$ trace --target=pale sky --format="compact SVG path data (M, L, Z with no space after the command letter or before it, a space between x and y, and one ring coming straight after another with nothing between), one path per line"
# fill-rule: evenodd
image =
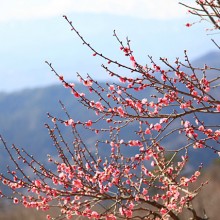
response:
M55 83L59 83L55 76L51 74L49 69L44 62L46 60L53 63L57 71L65 76L70 80L76 81L75 73L79 71L83 75L90 74L97 79L105 80L109 78L100 68L102 61L91 56L91 51L84 47L81 42L74 33L70 31L70 27L61 15L67 15L74 25L86 39L90 43L98 50L114 59L121 60L125 59L119 48L118 42L112 36L113 30L116 30L122 41L128 36L132 43L132 47L137 60L143 65L148 62L147 55L152 55L156 60L160 57L167 57L174 61L175 57L183 57L183 50L188 50L191 58L195 59L215 49L215 46L210 42L210 38L205 31L205 25L199 24L188 29L184 24L197 20L187 13L187 9L179 5L177 0L68 0L0 0L0 92L5 91L9 92L23 89L50 85ZM192 4L194 0L182 0L182 2Z
M114 15L128 16L141 18L146 19L157 19L161 20L172 19L183 17L186 15L186 10L178 4L178 0L159 0L155 1L149 0L6 0L1 0L0 17L0 22L6 22L16 20L23 20L44 18L48 18L54 16L58 16L63 13L71 13L75 12L80 13L106 13ZM192 0L186 0L183 2L192 2Z

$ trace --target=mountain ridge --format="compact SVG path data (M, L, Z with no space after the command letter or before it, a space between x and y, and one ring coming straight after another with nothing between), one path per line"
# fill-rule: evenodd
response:
M35 154L41 159L45 157L46 161L46 155L49 151L56 152L51 149L52 143L47 131L44 127L44 123L48 123L47 112L58 117L62 117L67 118L60 105L58 100L62 100L69 112L73 117L74 120L83 120L94 119L95 115L93 112L89 111L83 106L79 105L78 101L73 96L70 92L61 85L47 86L49 87L30 89L25 89L19 92L5 93L0 93L0 134L3 135L4 139L9 141L9 145L12 144L23 147ZM214 159L208 154L203 154L204 150L195 155L192 154L192 166L197 166L197 157L203 158L204 163L208 164ZM199 64L205 59L217 64L220 57L219 53L212 52L208 55L209 59L208 60L205 54L200 60L196 60L195 63ZM129 132L129 127L128 130L122 132L122 136L128 135L130 139L135 136ZM82 85L76 83L76 88L82 91L86 88ZM5 152L1 154L0 158L4 161L7 156ZM67 138L69 138L67 129L63 128L63 132ZM94 96L90 93L91 99ZM217 119L209 119L213 121ZM104 86L104 83L100 84ZM3 152L2 148L0 152Z

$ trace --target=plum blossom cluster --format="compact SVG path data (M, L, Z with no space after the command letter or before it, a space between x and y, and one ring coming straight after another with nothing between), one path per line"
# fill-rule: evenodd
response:
M119 149L124 142L116 143L113 142L105 144L112 146L111 155L108 161L104 161L100 158L97 160L91 156L85 156L83 147L79 147L75 154L67 163L67 158L61 147L60 150L61 163L48 154L48 161L54 164L56 170L52 171L41 165L24 150L21 151L13 145L13 149L18 154L18 159L32 168L36 177L32 180L26 175L19 177L18 172L22 172L17 166L18 171L7 170L12 179L1 175L1 180L3 184L8 186L14 192L13 201L16 204L22 204L27 208L34 208L45 211L49 210L51 206L55 205L61 208L61 216L71 220L75 216L83 216L92 219L116 219L120 217L128 218L132 218L141 211L141 214L146 218L158 218L169 219L170 217L175 218L182 210L197 194L199 189L191 191L188 188L189 184L195 182L200 174L198 170L190 177L179 176L187 161L187 155L182 156L179 162L173 163L172 160L166 160L165 155L165 149L160 146L153 148L146 149L137 141L128 141L127 145L138 148L137 154L130 158L118 157L115 148ZM50 134L55 142L54 130L50 128ZM47 219L53 219L51 215L47 215ZM155 212L151 210L151 206L155 208ZM6 150L8 150L5 142L4 142ZM11 160L17 160L12 156ZM103 211L104 203L106 207ZM6 195L0 193L3 197Z
M114 36L119 44L119 50L131 64L127 65L109 58L93 48L81 35L75 28L70 20L64 16L73 31L92 52L94 58L99 57L103 59L102 68L115 80L111 83L101 84L88 75L85 79L82 75L77 74L80 83L86 88L86 92L78 89L76 84L68 82L62 74L55 70L51 63L46 62L51 70L61 82L85 108L95 113L95 119L87 119L80 121L69 114L64 104L60 103L67 116L63 119L48 113L48 117L51 121L46 127L57 151L57 155L49 155L47 164L42 164L26 151L13 145L11 150L1 136L2 143L10 158L14 163L14 168L8 167L8 175L0 174L0 181L14 192L12 196L1 192L1 196L12 199L14 204L21 204L27 208L34 208L38 210L47 211L54 207L60 210L60 216L47 215L47 219L73 219L77 216L95 219L115 220L120 219L173 219L178 220L181 213L188 209L193 219L203 219L192 206L192 202L206 182L196 187L194 184L200 176L202 165L196 170L187 175L185 171L189 157L189 152L194 153L204 149L211 151L218 156L219 152L220 128L216 121L220 111L219 88L220 83L219 73L220 69L204 65L204 67L195 66L191 63L186 50L184 51L185 61L183 62L177 58L172 64L165 58L160 58L160 62L156 63L153 58L149 56L149 63L144 65L140 64L131 47L131 43L128 38L124 44L114 31ZM220 1L197 1L204 11L193 8L195 14L201 17L202 13L207 13L206 8L211 6L218 10ZM88 143L82 133L82 129L93 137L97 137L94 143ZM71 143L62 134L62 127L66 127L70 130ZM28 167L34 173L30 176L24 172L23 166ZM211 22L216 21L217 13L209 13ZM119 74L112 66L123 69L123 74Z
M210 29L207 30L218 30L220 27L220 18L219 20L220 15L219 12L220 4L219 0L198 0L194 2L196 2L196 6L190 6L183 3L179 3L181 4L189 9L188 12L200 18L200 20L196 22L192 23L187 23L186 25L187 27L191 27L194 24L206 20L204 21L209 21L207 22L212 23L213 27Z

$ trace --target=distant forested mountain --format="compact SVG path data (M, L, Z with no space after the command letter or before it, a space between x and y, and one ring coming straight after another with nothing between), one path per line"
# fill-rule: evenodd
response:
M193 65L203 67L205 63L207 66L219 68L220 64L220 55L219 51L214 51L216 52L211 52L202 56L197 59L193 61Z
M43 161L47 159L46 154L49 153L55 154L52 142L44 125L46 123L50 123L46 113L48 112L57 117L67 118L59 103L59 99L64 103L69 113L74 120L82 120L95 119L96 115L81 105L73 96L70 92L61 85L50 86L50 87L34 89L29 89L18 92L6 94L7 93L0 93L0 133L8 143L10 145L14 143L19 147L23 147L38 158ZM194 65L203 66L205 62L207 65L214 66L219 66L220 60L220 52L213 52L194 61ZM190 162L192 166L198 166L197 157L206 164L208 164L217 156L212 153L202 151L198 151L198 153L193 155ZM91 150L97 137L91 136L85 133L85 130L79 130L85 136L87 143L91 143ZM8 156L0 143L0 161L5 163L9 161ZM128 127L123 130L121 134L123 138L129 137L130 139L135 136L131 131L130 127ZM69 131L64 125L61 129L65 137L71 141L71 136L69 135ZM78 83L76 86L79 91L83 92L86 88ZM204 119L205 120L215 120L218 125L220 122L220 117ZM169 143L177 144L173 138ZM145 96L144 92L140 94L140 98ZM90 98L93 99L94 94L90 93ZM108 138L103 136L103 139Z

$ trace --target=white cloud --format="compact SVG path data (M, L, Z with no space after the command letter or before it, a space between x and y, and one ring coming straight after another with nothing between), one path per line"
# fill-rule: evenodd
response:
M44 18L56 16L64 14L68 14L72 12L87 13L106 13L114 15L120 15L136 17L146 19L174 19L184 17L186 14L187 9L183 7L178 4L178 0L9 0L5 1L1 0L0 17L0 22L5 22L13 20L22 20ZM186 0L183 2L192 2L192 0Z

